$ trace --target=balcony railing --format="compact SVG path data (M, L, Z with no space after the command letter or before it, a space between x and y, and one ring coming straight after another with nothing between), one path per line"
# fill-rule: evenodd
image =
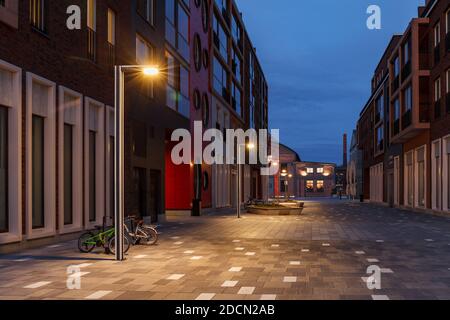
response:
M402 119L402 130L404 130L411 125L412 121L412 115L411 110L408 110L403 114Z
M400 82L399 80L399 76L397 75L393 81L392 83L393 91L394 92L398 90Z
M95 62L96 60L96 32L90 28L88 26L87 31L88 44L87 51L88 59L89 59Z
M440 44L438 44L434 49L434 65L436 66L440 61Z
M402 70L402 82L406 80L409 76L411 73L411 61L410 61L405 65L404 66Z
M400 120L398 119L394 121L393 126L393 134L394 136L398 134L400 130L399 131L400 127Z
M434 115L435 119L440 117L441 115L441 101L440 99L438 100L434 103Z

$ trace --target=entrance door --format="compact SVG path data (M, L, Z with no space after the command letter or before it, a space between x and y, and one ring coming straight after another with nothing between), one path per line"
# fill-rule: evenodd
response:
M158 170L151 170L150 173L149 194L149 210L148 212L152 222L156 222L158 219L158 215L160 210L161 188L161 172Z
M136 199L136 203L139 215L142 217L146 217L148 215L147 204L147 184L146 169L140 168L135 168L135 185Z

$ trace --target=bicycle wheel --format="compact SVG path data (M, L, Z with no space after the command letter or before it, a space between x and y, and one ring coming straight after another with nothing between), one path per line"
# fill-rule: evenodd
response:
M80 251L80 252L87 253L91 252L95 247L96 245L94 240L92 239L96 236L91 232L86 232L79 237L78 242L78 247Z
M108 245L109 249L112 254L115 254L116 250L116 243L114 235L109 241ZM131 242L126 235L125 237L124 235L124 253L127 253L130 248L130 244Z
M143 244L148 245L152 245L156 244L158 240L158 236L157 231L153 228L148 227L140 229L142 230L140 231L143 232L148 236L144 239L143 240Z

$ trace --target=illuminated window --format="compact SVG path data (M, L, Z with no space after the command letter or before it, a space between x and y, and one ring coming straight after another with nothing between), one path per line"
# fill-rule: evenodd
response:
M312 168L307 168L307 173L309 174L314 173L314 169Z
M306 192L313 192L314 190L314 182L313 180L309 180L307 181L306 182Z
M324 173L324 169L322 168L317 168L317 173Z
M45 19L46 11L46 1L44 0L30 0L30 22L33 27L43 32L46 32L46 17Z
M317 192L324 192L324 181L322 180L318 180L316 184Z

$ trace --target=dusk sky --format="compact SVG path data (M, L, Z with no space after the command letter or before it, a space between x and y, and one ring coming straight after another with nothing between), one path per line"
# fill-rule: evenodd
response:
M411 18L417 15L417 7L426 0L322 0L318 1L304 0L236 0L253 43L269 84L269 106L270 128L280 128L281 141L298 152L303 160L342 163L342 133L347 132L350 145L351 134L361 110L370 96L370 82L375 68L393 34L402 33L406 28ZM380 6L382 11L382 30L369 30L366 26L367 15L366 10L372 4Z

